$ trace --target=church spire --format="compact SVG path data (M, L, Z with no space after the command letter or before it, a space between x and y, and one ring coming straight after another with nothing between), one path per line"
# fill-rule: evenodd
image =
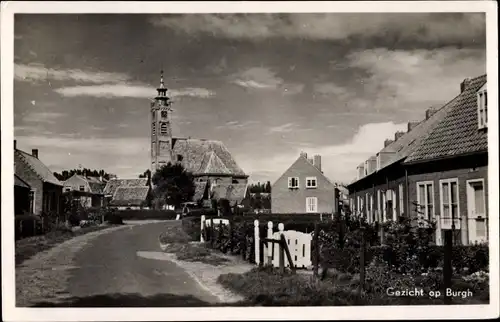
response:
M163 68L160 72L160 85L157 89L158 94L156 98L155 98L161 106L169 106L171 102L170 103L170 99L167 95L167 89L165 86L164 81L164 77Z
M163 72L163 68L160 72L160 89L163 89L164 87L164 83Z

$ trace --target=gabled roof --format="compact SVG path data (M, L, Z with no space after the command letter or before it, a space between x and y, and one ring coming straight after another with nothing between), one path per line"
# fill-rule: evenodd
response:
M28 183L21 179L18 175L14 174L14 185L17 186L27 188L31 188L31 187Z
M116 190L110 203L110 205L119 206L137 206L142 204L146 199L148 195L149 190L149 186L133 186L135 187L120 186Z
M225 199L229 200L231 205L237 204L241 203L246 196L248 184L244 183L222 183L218 184L212 188L212 198L219 199Z
M194 201L198 201L203 199L207 186L207 182L205 181L201 182L195 182L195 192L193 198Z
M374 171L359 179L354 180L348 185L351 185L358 181L364 180L382 170L408 157L425 139L429 134L446 116L450 111L454 103L458 100L460 96L457 96L439 109L427 119L425 119L419 123L410 131L404 134L395 141L391 143L378 152L383 154L385 153L388 158L381 165L380 169ZM360 165L361 167L364 163Z
M75 174L62 183L64 183L64 184L69 180L73 178L77 178L87 183L88 183L89 186L92 193L101 194L102 194L104 189L106 185L106 182L102 181L101 182L99 178L93 177L88 177L81 175L75 173Z
M104 189L103 193L106 195L114 195L118 187L147 187L148 182L148 178L140 178L138 179L112 179L108 181Z
M296 160L291 166L287 168L287 170L283 172L283 174L271 185L273 186L284 176L286 172L288 172L298 161L304 162L315 170L319 176L322 176L325 180L327 182L333 186L335 185L326 177L322 171L321 171L315 166L310 161L307 157L303 155L299 155L299 156Z
M488 150L487 132L478 130L477 101L476 93L486 82L486 75L482 75L471 80L463 92L455 99L449 103L449 113L439 123L426 137L423 141L409 156L404 163L419 162L446 157L450 157L477 152L483 152Z
M221 174L226 174L242 176L246 176L243 170L239 167L229 151L227 149L222 142L218 141L210 140L194 139L174 138L173 143L173 149L174 159L176 159L176 155L182 155L182 164L186 170L196 175Z
M39 178L44 182L50 183L55 185L62 186L63 184L54 176L52 171L41 161L33 156L23 151L16 149L14 153L15 157L15 162L18 160L25 163L28 167L32 169Z

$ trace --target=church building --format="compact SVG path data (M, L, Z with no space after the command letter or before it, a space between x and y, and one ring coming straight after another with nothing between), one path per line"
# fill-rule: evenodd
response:
M237 164L231 154L221 141L174 137L172 133L172 126L170 117L172 112L170 99L167 95L167 89L164 84L162 70L160 84L157 90L157 95L151 105L151 172L155 173L157 169L169 163L179 163L195 177L196 191L194 201L208 201L213 198L218 199L223 198L227 199L233 204L240 204L247 193L248 176Z

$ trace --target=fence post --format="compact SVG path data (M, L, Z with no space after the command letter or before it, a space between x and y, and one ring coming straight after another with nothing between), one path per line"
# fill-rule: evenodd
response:
M201 217L200 235L200 242L205 242L204 238L203 234L204 236L205 224L206 217L207 216L203 215Z
M452 230L445 230L444 239L444 252L443 275L443 280L444 292L445 296L444 298L445 304L451 304L452 302L450 297L446 295L446 290L451 287L452 276L453 272L452 261L453 234Z
M324 214L320 213L320 220L322 223L323 219L323 215Z
M272 242L268 242L267 244L267 248L268 254L267 253L268 259L268 265L272 266L273 252L274 245ZM268 224L267 237L268 239L272 239L273 237L273 222L269 220Z
M279 249L279 259L280 273L282 273L283 275L285 268L285 257L284 259L285 254L283 242L281 242L280 241L278 251ZM281 236L283 236L284 229L284 225L283 223L279 223L278 225L279 235L280 240L282 239Z
M214 225L213 218L210 218L210 242L211 248L213 248L214 242L214 234L215 236Z
M334 218L334 213L332 213L331 215L331 219L333 222Z
M230 254L234 253L233 252L233 223L234 221L232 217L230 218L229 219L229 238Z
M366 247L365 228L361 226L361 232L362 236L361 240L360 259L360 271L359 292L361 295L364 289L365 277L365 252Z
M315 248L314 249L314 269L313 273L316 278L318 276L319 266L319 226L317 222L315 222L313 244Z
M254 222L254 234L255 260L256 264L259 265L260 263L260 246L259 227L259 221L256 219Z

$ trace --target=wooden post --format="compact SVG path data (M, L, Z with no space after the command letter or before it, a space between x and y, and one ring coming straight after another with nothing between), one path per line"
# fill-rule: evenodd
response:
M214 229L214 225L213 218L210 218L210 245L213 249L214 243L214 233L215 235Z
M205 242L204 238L205 224L206 216L204 215L201 216L200 234L200 242Z
M267 260L268 265L272 266L273 254L274 245L272 242L268 242L267 245L267 252L268 262ZM268 224L267 237L268 239L272 239L273 237L273 222L269 220Z
M284 249L285 245L283 243L283 236L282 234L280 238L282 238L280 243L279 244L279 272L282 274L284 274L285 270L284 257ZM284 241L285 243L287 242L285 241Z
M313 244L315 248L314 249L314 262L313 264L314 270L313 272L315 277L319 276L318 275L319 267L319 258L320 254L319 249L319 226L317 222L316 221L314 231L314 235Z
M259 221L256 219L254 222L254 234L255 260L256 264L259 265L260 263L260 245L259 226Z
M283 252L286 256L290 266L292 273L295 273L295 265L291 256L286 240L284 235L282 234L280 238L281 238L282 250L283 248L282 254Z
M450 297L446 296L446 289L451 288L452 276L453 272L452 261L453 236L453 230L445 230L444 241L444 252L443 275L443 283L444 289L443 291L445 296L444 301L445 299L445 304L451 304L452 302Z
M366 245L365 232L365 228L361 226L361 234L362 232L360 255L360 275L359 288L359 292L361 295L364 289L365 277L365 251Z
M233 252L233 225L234 221L232 217L229 220L229 236L230 254L234 253Z

